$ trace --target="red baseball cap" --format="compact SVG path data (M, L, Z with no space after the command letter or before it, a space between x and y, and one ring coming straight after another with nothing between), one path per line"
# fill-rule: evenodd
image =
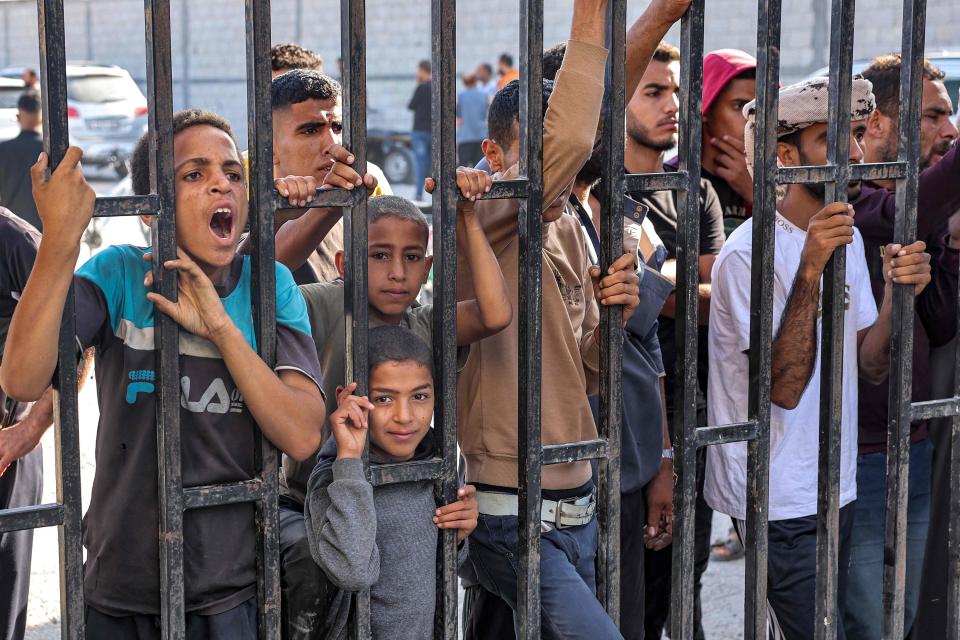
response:
M756 69L757 61L754 57L743 51L735 49L719 49L706 54L703 61L702 108L702 113L706 113L730 80L745 71Z

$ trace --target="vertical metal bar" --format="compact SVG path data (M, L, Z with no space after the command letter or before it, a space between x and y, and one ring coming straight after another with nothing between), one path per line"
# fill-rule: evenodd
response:
M249 206L252 246L252 283L253 315L259 356L272 368L276 359L276 270L274 256L274 237L272 130L270 49L271 45L270 0L245 0L249 162ZM258 626L260 638L280 638L280 603L278 513L279 453L258 429L257 450L260 474L264 491L256 505L257 545Z
M883 601L883 637L898 640L904 637L905 584L912 382L914 299L912 286L894 286L890 381L888 393L887 469L885 523ZM907 163L906 177L897 180L894 242L908 244L916 235L918 177L919 173L921 90L926 0L904 1L900 95L901 115L899 122L898 161Z
M540 324L542 309L542 199L543 101L542 96L543 0L522 0L520 4L520 55L521 61L519 126L521 155L520 171L528 180L528 197L520 202L519 219L520 256L518 265L520 281L518 300L519 330L518 344L519 422L518 461L519 537L520 565L517 599L521 640L538 640L540 636L540 536L541 466L542 462L540 393L542 332Z
M435 481L435 494L442 505L456 501L458 483L457 466L456 375L456 265L457 245L456 232L458 191L456 181L456 4L443 0L433 0L431 8L432 100L432 164L437 184L433 194L434 289L433 346L438 404L435 411L434 430L444 462L442 476ZM457 637L458 594L456 532L452 530L442 530L437 565L438 584L434 632L436 640Z
M820 362L820 415L819 458L815 638L825 640L836 637L838 621L839 503L844 330L844 300L846 247L836 250L828 263L823 276L823 303L822 340ZM854 0L832 0L829 105L832 118L828 125L828 162L835 168L834 180L825 184L825 202L846 202L849 179L849 144L854 14Z
M674 537L672 557L671 616L672 638L692 640L694 624L694 558L697 448L695 442L695 431L697 424L697 371L700 195L702 125L701 104L704 10L704 0L694 0L681 22L681 67L683 71L680 86L680 133L678 146L679 170L687 173L686 187L677 193L677 208L679 219L677 246L677 318L683 319L677 322L678 368L673 437L675 481L674 502Z
M367 199L363 199L348 212L344 210L344 235L346 262L344 281L344 306L346 322L346 336L345 353L352 355L346 360L345 379L357 383L357 395L368 394L368 357L367 242ZM344 129L344 144L355 157L355 166L366 167L366 75L365 0L341 0L341 45L344 70L342 81L346 125ZM371 638L369 592L365 591L355 598L352 633L359 639Z
M762 640L766 638L766 604L768 547L767 524L770 436L770 405L773 316L773 285L777 173L776 161L781 22L781 0L760 0L758 8L756 108L754 151L754 201L751 269L760 276L751 282L748 419L758 422L757 437L748 443L747 478L745 623L744 636L746 640Z
M951 419L950 452L949 472L950 476L950 488L948 508L948 537L947 541L948 561L947 622L946 637L960 637L960 414L954 414ZM955 363L960 363L960 340L956 340L954 379L954 398L960 397L960 367ZM960 333L960 313L958 313L958 333ZM960 294L955 302L960 308Z
M58 365L55 383L55 399L57 499L63 506L63 525L58 528L60 571L61 619L62 638L83 638L84 603L83 594L83 561L81 539L81 519L82 515L77 388L74 294L72 285L65 301L59 336ZM68 145L67 102L65 67L65 26L62 0L40 0L37 4L44 126L42 131L51 172L62 159Z
M602 307L601 312L601 328L602 344L600 366L599 412L600 420L599 437L607 442L607 456L600 461L599 488L600 499L599 510L600 534L598 552L598 596L615 624L619 624L620 606L620 486L622 342L622 307ZM607 71L608 99L604 116L604 148L608 150L603 167L603 184L608 186L603 193L600 265L609 265L623 254L624 132L625 42L626 0L614 0L609 5L608 32L608 48L610 52Z
M159 392L157 402L157 421L159 528L160 588L162 637L166 640L182 638L185 632L183 548L183 499L180 430L178 326L170 317L158 313L156 319L155 347L159 358ZM160 213L154 221L154 277L161 294L171 300L177 300L177 279L175 273L157 266L176 257L175 198L173 174L172 86L171 39L169 2L162 0L144 0L145 6L151 189L160 198Z

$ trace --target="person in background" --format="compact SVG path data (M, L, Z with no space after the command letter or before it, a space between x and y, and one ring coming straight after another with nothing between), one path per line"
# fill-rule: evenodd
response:
M20 132L18 136L10 140L0 143L0 204L16 212L18 216L42 233L42 222L38 214L31 189L30 168L43 150L42 129L42 108L39 94L34 91L27 91L20 96L17 103L17 119L20 126Z
M488 97L488 103L495 96L498 90L497 83L493 76L493 67L488 63L480 63L475 72L478 79L479 86L485 91Z
M426 179L431 174L432 158L432 141L431 114L432 110L431 89L431 64L429 60L421 60L417 67L416 80L417 84L407 108L413 112L413 122L411 132L411 145L416 163L416 179L414 200L419 201L423 200L423 186Z
M514 59L509 53L502 53L498 61L498 74L499 78L497 82L498 91L506 86L509 82L519 79L519 70L514 67Z
M461 166L474 167L483 157L482 142L487 136L487 113L489 105L488 95L485 89L481 87L476 74L463 74L464 89L458 94L457 107L457 135L458 161Z
M274 78L292 69L304 69L323 73L323 58L317 53L305 48L300 45L291 43L284 43L271 46L271 59L272 77Z
M30 91L40 91L39 77L36 71L32 68L24 68L22 75L25 90Z

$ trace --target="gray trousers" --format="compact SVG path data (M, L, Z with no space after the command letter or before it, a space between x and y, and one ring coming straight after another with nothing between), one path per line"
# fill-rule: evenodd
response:
M33 530L28 530L0 533L0 640L22 640L25 632L31 563ZM0 509L38 505L42 498L43 459L41 447L36 449L11 465L0 479Z

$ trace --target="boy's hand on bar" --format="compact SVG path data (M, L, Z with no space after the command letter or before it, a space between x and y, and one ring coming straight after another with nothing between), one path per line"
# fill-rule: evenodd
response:
M639 278L635 269L635 256L631 253L625 253L616 260L608 269L605 276L601 279L601 269L596 266L590 267L590 274L593 280L594 290L597 301L602 306L623 305L623 323L627 322L639 304Z
M46 242L54 241L63 244L72 249L78 249L81 238L93 214L96 194L84 178L80 164L82 152L78 147L69 147L57 168L48 177L49 158L46 152L41 153L37 161L31 168L32 191L43 226Z
M466 485L458 490L458 500L437 509L432 521L441 529L457 529L457 543L463 542L477 526L479 514L478 505L476 498L476 488L472 485Z
M280 195L288 200L292 205L305 206L313 201L318 186L316 178L312 176L297 176L291 175L275 180L275 187Z
M325 155L329 156L332 162L323 180L321 188L342 188L348 190L364 185L371 191L378 185L376 177L368 173L362 176L352 167L356 157L350 151L338 144L333 144L325 151Z
M355 382L349 384L345 387L338 387L337 395L338 407L331 415L329 419L332 431L337 444L337 459L350 458L361 459L363 454L369 425L369 412L375 408L366 396L358 396L352 395L358 386Z
M883 275L885 284L888 288L894 284L914 284L914 295L919 295L930 282L931 278L930 254L925 251L927 245L922 241L916 241L909 245L889 244L885 247L883 259Z
M211 280L183 250L178 248L178 258L164 262L163 268L177 271L178 295L178 302L172 302L161 294L151 291L147 293L147 297L157 309L170 317L185 330L216 343L227 331L235 326L227 313ZM144 278L144 287L151 289L154 283L153 273L151 269ZM144 254L145 261L153 261L153 251Z

